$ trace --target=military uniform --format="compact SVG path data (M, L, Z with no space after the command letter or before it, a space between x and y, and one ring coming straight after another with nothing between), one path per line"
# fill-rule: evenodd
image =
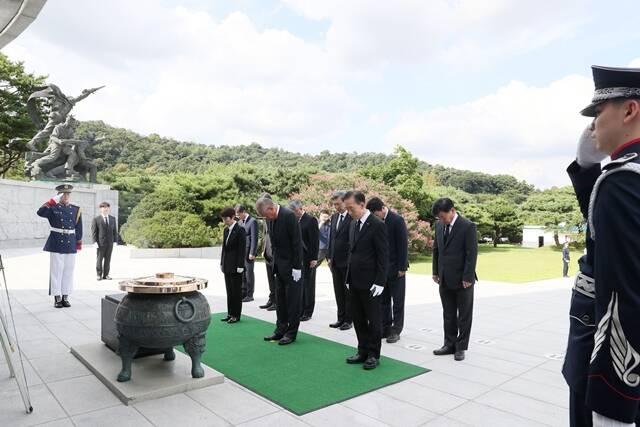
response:
M591 425L589 410L593 411L594 425L619 425L637 422L640 412L640 324L638 317L640 310L640 234L640 207L640 139L627 142L611 153L611 161L599 174L599 165L585 169L573 164L568 171L574 185L583 214L588 217L587 254L580 261L580 271L574 287L571 308L571 328L563 373L571 389L571 425ZM596 117L596 106L613 99L640 99L640 69L594 67L593 73L596 90L592 103L581 112L584 116ZM588 207L585 213L585 196L590 193Z
M72 204L62 204L51 198L38 209L37 215L48 219L51 228L49 237L44 247L44 251L50 252L50 268L49 295L54 296L55 304L57 308L70 306L68 297L72 291L75 263L75 255L82 246L82 220L80 207ZM69 183L55 187L59 193L70 193L73 188Z

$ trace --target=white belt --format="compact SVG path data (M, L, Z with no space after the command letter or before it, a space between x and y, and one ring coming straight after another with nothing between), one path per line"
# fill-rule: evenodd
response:
M73 229L63 229L51 227L51 231L63 234L67 234L67 235L71 234L75 234L75 230Z
M573 288L574 290L583 294L591 298L595 298L595 280L592 278L581 273L578 273L575 280Z

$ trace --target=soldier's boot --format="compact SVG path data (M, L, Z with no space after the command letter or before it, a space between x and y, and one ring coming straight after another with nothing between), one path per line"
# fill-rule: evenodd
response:
M59 296L55 296L54 299L54 307L57 308L62 308L63 306L62 298Z
M68 300L68 295L63 295L62 298L62 306L65 307L70 307L71 305Z

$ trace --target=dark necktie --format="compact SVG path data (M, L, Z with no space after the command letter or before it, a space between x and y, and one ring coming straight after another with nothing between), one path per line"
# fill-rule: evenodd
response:
M450 224L447 224L445 228L444 239L445 245L449 237L450 231Z
M108 217L105 216L104 219L105 225L109 226L107 225L109 225L108 221Z
M341 214L340 214L337 222L336 229L336 230L340 230L339 229L342 223L343 219L343 215Z
M361 226L362 224L361 220L359 220L356 222L355 237L357 238L361 230Z

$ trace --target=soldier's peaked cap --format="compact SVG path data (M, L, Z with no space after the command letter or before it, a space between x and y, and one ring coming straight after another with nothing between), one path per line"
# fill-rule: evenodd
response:
M69 184L63 184L55 187L55 190L59 193L71 193L73 190L73 186Z
M595 117L595 110L596 106L610 99L625 98L640 98L640 68L626 68L597 66L593 65L592 70L595 87L595 92L591 104L581 111L582 116Z

